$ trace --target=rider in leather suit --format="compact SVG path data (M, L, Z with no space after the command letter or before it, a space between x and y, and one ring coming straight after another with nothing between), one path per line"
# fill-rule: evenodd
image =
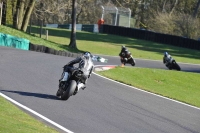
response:
M164 52L163 63L168 67L170 64L170 60L174 60L171 56L171 55L167 53L169 52Z
M124 66L128 59L128 56L132 55L131 54L125 46L122 46L121 52L119 54L121 60L122 66Z
M81 89L85 89L86 87L87 79L90 77L94 67L94 65L92 61L92 54L89 52L85 52L82 56L78 57L75 59L71 61L67 64L65 65L67 66L71 66L71 68L67 67L64 67L67 69L64 71L68 71L70 75L71 73L72 75L74 68L73 70L73 65L79 63L78 66L78 68L82 70L84 74L82 76L81 82L83 83L78 84L78 91L81 87Z

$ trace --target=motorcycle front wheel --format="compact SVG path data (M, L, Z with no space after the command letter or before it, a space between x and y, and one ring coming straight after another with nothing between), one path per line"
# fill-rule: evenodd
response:
M57 97L60 97L63 93L67 85L66 80L65 82L59 81L59 88L56 94Z
M181 70L180 66L175 62L174 63L174 68L179 71Z
M134 66L135 66L135 61L132 57L130 60L131 65Z

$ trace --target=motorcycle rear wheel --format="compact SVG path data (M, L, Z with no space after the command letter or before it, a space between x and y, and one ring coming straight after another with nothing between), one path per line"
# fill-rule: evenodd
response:
M71 80L67 88L61 95L61 99L64 100L68 100L69 97L72 96L76 88L77 84L75 80Z

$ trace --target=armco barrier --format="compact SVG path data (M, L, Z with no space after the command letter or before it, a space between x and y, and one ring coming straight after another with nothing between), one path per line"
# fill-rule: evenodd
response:
M58 28L71 29L71 25L69 24L65 24L67 25L58 25Z
M22 38L20 38L6 34L0 33L0 45L2 46L13 47L18 49L29 50L29 40Z
M81 28L82 31L93 32L94 30L94 25L82 25L82 30Z

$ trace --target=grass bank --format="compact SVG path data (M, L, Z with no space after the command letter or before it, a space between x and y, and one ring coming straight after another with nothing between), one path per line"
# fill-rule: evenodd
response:
M167 51L175 58L177 62L181 62L190 63L200 64L200 51L171 46L172 45L166 45L137 39L118 36L113 35L101 34L92 33L80 31L77 31L76 37L77 41L76 41L78 49L79 50L74 50L72 49L68 46L70 42L70 32L72 31L65 29L47 28L45 28L49 30L49 35L48 40L44 40L45 36L43 34L42 38L37 37L40 35L34 33L30 36L29 34L4 26L0 26L0 32L7 34L15 35L16 36L25 38L30 40L31 43L38 44L53 48L57 50L65 50L73 52L76 52L89 51L94 54L100 54L107 55L118 56L119 53L121 49L121 46L124 45L130 50L133 55L134 58L152 59L157 60L162 60L163 54L166 50Z
M0 132L3 133L40 133L59 133L56 130L48 126L37 120L25 113L20 110L20 109L13 105L9 102L4 99L5 98L0 97L0 124Z
M123 68L121 67L116 67L118 68L108 70L106 71L96 72L101 75L120 82L139 88L144 90L164 96L173 99L199 107L200 107L200 90L199 88L200 84L199 80L200 76L198 73L193 73L177 71L164 70L160 69L137 68L133 68L127 67Z

